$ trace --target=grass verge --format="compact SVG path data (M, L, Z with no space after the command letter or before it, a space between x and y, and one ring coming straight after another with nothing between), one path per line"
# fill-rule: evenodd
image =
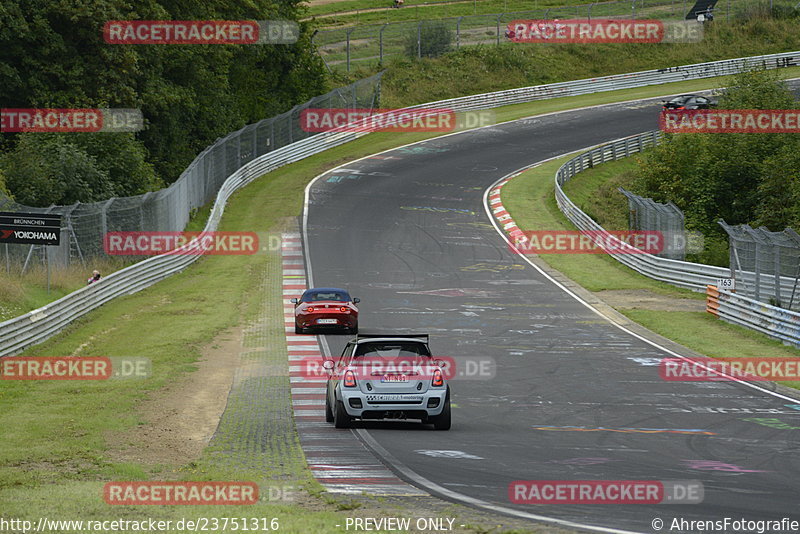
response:
M280 477L314 488L295 439L286 443L286 452L274 458L275 470L265 473L250 468L221 466L208 452L201 460L176 470L167 466L149 466L133 461L119 462L111 457L106 435L127 433L142 423L134 409L149 393L176 383L195 369L203 347L226 329L255 319L267 301L271 316L282 329L279 278L262 285L263 273L275 270L276 255L205 257L183 272L137 294L114 300L75 322L64 332L28 351L28 355L134 356L151 358L155 375L145 382L125 381L83 382L3 382L0 391L0 425L4 447L0 451L0 502L4 503L4 516L33 518L44 515L61 518L141 518L142 508L126 507L108 508L99 497L103 481L160 478L223 480L245 476L259 482ZM314 176L341 163L383 150L434 136L423 134L375 134L269 173L232 197L220 230L279 231L284 218L300 215L305 184ZM174 519L182 514L281 517L283 532L335 532L336 517L329 512L265 503L245 508L201 509L149 506L146 512L153 518ZM499 121L576 107L702 88L725 82L709 80L523 104L497 110ZM681 291L649 281L655 290L670 294ZM594 268L591 275L604 280L610 276ZM543 190L529 197L544 203ZM285 359L282 347L276 347L276 357ZM548 224L557 222L557 214L550 212ZM603 268L609 271L619 267L610 262ZM552 179L553 167L549 164L548 179Z
M590 2L583 0L468 0L457 2L449 2L430 0L406 0L402 9L392 9L392 0L346 0L348 1L317 3L308 7L308 18L319 17L316 22L322 26L343 26L439 19L453 17L486 16L488 25L492 23L492 15L507 14L503 20L511 20L517 14L517 18L544 18L548 9L547 18L584 18L588 16ZM592 6L591 13L592 18L615 17L630 17L633 9L637 18L663 18L680 19L690 8L692 4L663 0L659 6L649 2L643 5L615 1L599 2ZM724 5L722 1L716 10L717 21L737 17L758 7L753 0L728 0Z
M783 344L760 333L719 320L705 312L651 310L638 307L614 306L618 311L639 324L698 353L711 357L800 357L800 350ZM680 299L704 299L705 295L674 287L651 279L628 268L606 255L547 254L538 256L546 263L589 291L598 292L613 290L640 290ZM502 191L504 205L522 230L574 230L575 226L559 211L554 196L554 175L558 168L572 156L565 156L528 170L505 185ZM570 198L574 195L579 203L587 203L592 191L618 179L619 171L631 166L633 157L619 162L604 164L579 174L572 178L566 191ZM800 389L800 382L784 382L788 386Z
M800 50L800 33L796 32L797 20L753 18L747 21L713 26L707 30L702 42L669 44L513 44L466 46L440 57L417 60L404 57L403 32L396 46L384 39L384 54L396 53L381 65L374 59L361 61L357 58L378 57L378 40L359 34L357 43L351 43L352 70L342 81L360 79L384 69L386 73L382 80L381 107L395 107L500 90L706 62L763 54ZM326 61L335 62L346 58L345 48L327 47L322 51Z

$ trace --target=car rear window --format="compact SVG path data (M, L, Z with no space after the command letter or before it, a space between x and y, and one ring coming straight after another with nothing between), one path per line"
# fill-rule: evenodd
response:
M305 293L302 298L302 302L327 301L331 301L346 302L350 301L350 297L348 293L339 291L316 291Z
M429 357L430 353L425 345L421 343L405 342L389 342L385 343L363 343L358 345L355 352L354 357L358 358L381 359L395 359L399 357Z

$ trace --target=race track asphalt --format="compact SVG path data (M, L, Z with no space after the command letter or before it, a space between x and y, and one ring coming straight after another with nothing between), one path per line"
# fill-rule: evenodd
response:
M444 498L454 498L451 492L518 511L599 527L652 533L651 520L664 519L667 533L674 517L689 520L779 520L785 516L800 521L800 412L787 401L736 383L662 381L657 363L668 354L615 326L572 297L510 250L489 221L482 202L485 190L504 175L538 161L658 127L658 104L653 101L600 107L528 119L423 142L352 163L324 175L310 186L305 229L308 267L315 286L342 286L361 299L361 332L430 333L433 352L461 361L493 361L492 372L452 380L453 428L445 433L414 422L356 424L403 478L409 470L446 490ZM701 504L514 504L509 500L508 486L516 480L698 480L705 486ZM324 340L336 357L349 336L327 335ZM766 418L779 419L795 429L764 427ZM458 372L476 371L465 363Z

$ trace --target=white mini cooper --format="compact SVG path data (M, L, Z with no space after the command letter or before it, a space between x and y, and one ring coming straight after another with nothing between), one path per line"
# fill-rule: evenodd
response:
M445 379L442 361L434 359L429 350L429 335L359 335L347 344L337 362L326 360L322 366L330 372L326 394L326 421L335 423L336 428L347 428L353 420L413 419L432 424L436 430L449 430L451 426L450 389Z

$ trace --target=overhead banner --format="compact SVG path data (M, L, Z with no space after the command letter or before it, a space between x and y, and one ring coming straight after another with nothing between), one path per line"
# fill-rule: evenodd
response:
M15 212L0 212L0 244L56 245L60 244L61 215L55 214L39 214Z

